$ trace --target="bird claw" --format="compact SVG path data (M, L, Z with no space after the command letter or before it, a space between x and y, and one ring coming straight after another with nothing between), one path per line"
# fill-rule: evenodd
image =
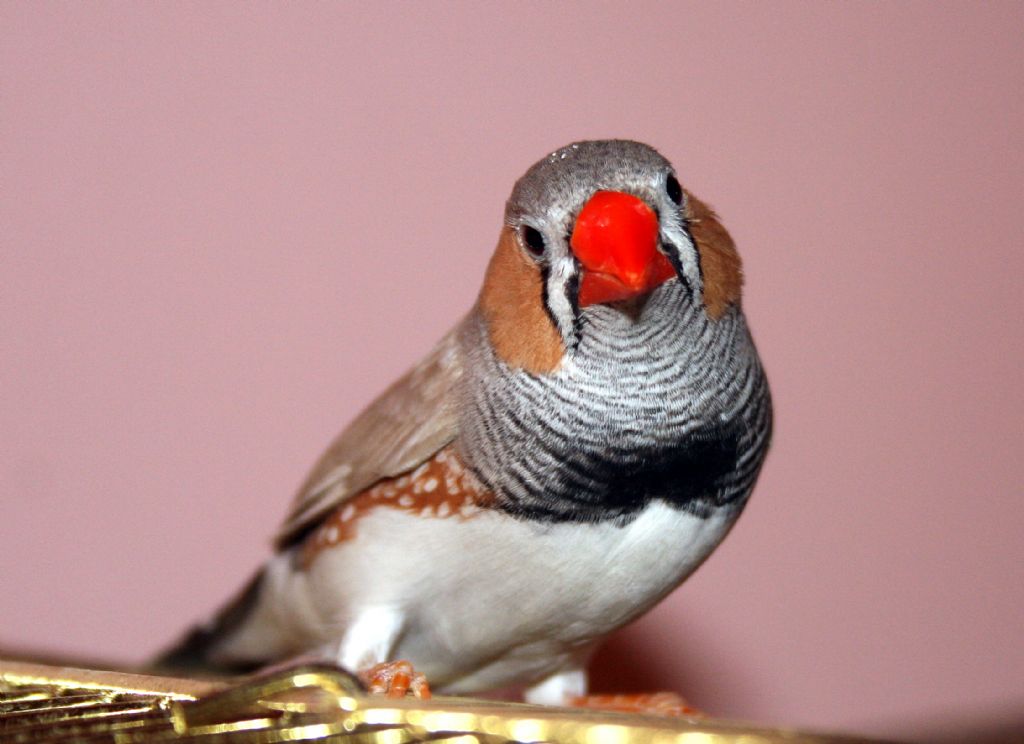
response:
M371 694L385 695L390 698L401 698L410 692L418 699L431 699L430 689L424 674L416 672L410 662L403 660L396 661L380 663L359 672L358 676Z
M678 694L671 692L660 692L656 693L588 695L569 699L569 706L648 715L657 715L669 717L683 717L700 718L705 716L703 712L691 706Z

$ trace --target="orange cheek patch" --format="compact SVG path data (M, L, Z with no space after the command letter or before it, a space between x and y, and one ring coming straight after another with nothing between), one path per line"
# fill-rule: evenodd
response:
M687 191L688 211L691 233L700 256L704 279L704 301L708 315L715 319L720 318L729 306L740 302L743 281L742 264L733 240L711 208Z
M505 227L502 232L498 245L487 270L479 301L479 307L486 321L490 341L497 355L509 366L523 369L534 374L547 374L555 370L561 362L565 352L561 337L547 313L543 303L543 284L539 268L528 261L517 246L517 239L513 228Z
M395 478L382 480L344 503L328 516L320 526L307 537L301 548L299 563L304 569L309 568L321 552L354 537L359 519L376 509L387 508L399 510L424 518L449 519L471 519L491 502L491 495L471 472L467 470L451 447L447 447L411 473Z

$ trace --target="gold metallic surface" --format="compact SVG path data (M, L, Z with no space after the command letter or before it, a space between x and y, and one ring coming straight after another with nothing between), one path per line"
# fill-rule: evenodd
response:
M544 707L459 698L395 699L366 695L357 681L341 670L324 666L301 666L241 680L189 680L0 661L0 742L33 744L41 742L206 742L210 744L263 744L312 741L345 744L402 744L425 741L434 744L505 744L552 741L561 744L770 744L778 742L838 743L858 740L789 731L752 728L723 722Z

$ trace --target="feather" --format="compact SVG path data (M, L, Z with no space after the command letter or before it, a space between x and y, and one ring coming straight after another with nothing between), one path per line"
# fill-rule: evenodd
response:
M317 462L296 496L291 509L275 539L276 548L283 550L297 543L340 505L385 478L395 477L416 468L453 440L458 432L454 389L462 374L463 365L457 339L460 325L455 327L412 369L392 385L366 408L335 440Z

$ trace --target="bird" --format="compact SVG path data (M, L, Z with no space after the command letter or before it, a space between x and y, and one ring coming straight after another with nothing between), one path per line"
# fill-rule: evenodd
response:
M629 140L595 140L570 143L539 160L516 182L506 203L503 223L475 304L422 360L365 408L329 446L302 484L274 540L274 553L234 601L161 657L163 666L250 669L294 658L316 658L356 671L377 693L429 695L431 689L457 695L518 686L527 702L559 705L588 700L587 662L603 639L656 604L695 571L729 532L749 499L770 444L773 410L768 383L741 307L742 265L733 240L714 211L681 185L674 166L652 146Z

